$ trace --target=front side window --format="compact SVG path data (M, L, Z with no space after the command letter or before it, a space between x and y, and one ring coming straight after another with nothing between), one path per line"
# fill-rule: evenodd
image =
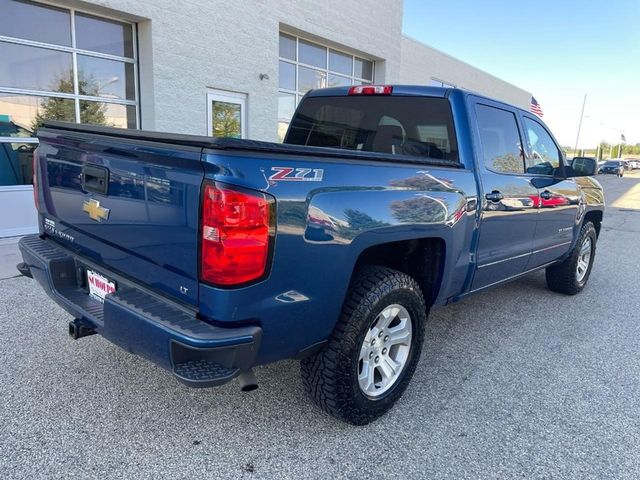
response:
M516 119L514 113L506 110L479 104L476 108L476 112L484 163L486 168L497 173L510 174L524 174L523 156L520 136Z
M458 161L458 155L451 110L449 103L446 99L425 97L379 96L338 96L336 97L312 97L304 100L293 119L285 143L290 144L326 147L448 160Z
M525 116L524 122L529 144L530 154L526 161L527 167L526 171L530 174L545 175L553 175L560 166L561 155L559 149L550 135L542 125L536 121Z
M288 34L280 33L279 40L279 91L278 114L278 139L283 140L296 106L303 95L311 89L367 84L373 83L374 61L366 59Z

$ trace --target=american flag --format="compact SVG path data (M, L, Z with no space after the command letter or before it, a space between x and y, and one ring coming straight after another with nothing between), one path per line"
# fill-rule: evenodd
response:
M531 98L530 111L535 114L541 118L543 117L543 113L542 109L540 105L534 97L532 96Z

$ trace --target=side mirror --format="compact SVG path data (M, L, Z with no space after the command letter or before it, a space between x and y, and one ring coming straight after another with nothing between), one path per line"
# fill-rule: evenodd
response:
M595 159L586 157L577 157L572 160L571 165L571 172L566 172L571 174L569 176L570 177L592 176L596 174L597 170L597 162Z

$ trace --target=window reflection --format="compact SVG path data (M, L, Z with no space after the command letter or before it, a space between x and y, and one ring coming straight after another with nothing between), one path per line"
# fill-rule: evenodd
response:
M56 92L73 93L72 57L71 53L5 42L0 42L0 87L6 87Z
M96 96L108 98L134 100L135 96L133 64L124 62L93 57L82 55L78 55L77 60L79 80L78 84L79 88L79 93L83 95Z
M135 106L91 101L85 100L80 100L80 122L89 124L98 125L110 126L122 128L136 128Z
M298 89L301 93L305 93L311 89L326 88L327 74L325 71L317 70L305 67L298 67Z
M238 103L234 103L219 101L212 101L212 135L218 137L222 137L241 138L242 132L241 105Z
M550 135L538 122L525 117L524 121L527 133L531 154L527 161L527 173L541 175L553 175L556 169L558 169L560 164L560 151Z
M33 170L32 165L33 151L37 145L33 143L10 142L0 142L0 186L15 185L24 185L32 183Z
M485 166L496 173L519 174L524 173L524 167L520 136L515 116L512 112L484 105L478 105L476 109L478 125Z
M70 11L25 1L3 0L0 4L2 12L0 16L0 35L65 46L71 46L71 32Z
M29 132L29 136L32 136L41 124L43 120L47 119L72 122L75 121L75 108L73 100L54 97L45 97L25 95L16 95L0 94L0 125L15 125ZM0 127L3 129L10 127Z
M133 58L133 36L132 27L130 24L93 16L81 13L76 13L75 17L76 29L76 46L80 49L92 51L123 57Z
M346 75L351 76L353 68L353 57L333 50L329 50L329 70Z

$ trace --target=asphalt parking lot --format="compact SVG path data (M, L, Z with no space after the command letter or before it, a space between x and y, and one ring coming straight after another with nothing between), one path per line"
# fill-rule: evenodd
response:
M166 372L115 347L97 335L74 342L66 333L69 316L52 302L34 282L25 278L0 279L0 478L383 478L408 477L445 478L640 478L640 175L599 177L606 189L608 208L589 285L582 294L571 298L548 292L541 272L432 313L420 366L405 396L387 416L366 427L351 427L322 414L304 397L296 362L284 362L257 369L260 390L243 395L235 383L213 390L195 390L182 386Z

